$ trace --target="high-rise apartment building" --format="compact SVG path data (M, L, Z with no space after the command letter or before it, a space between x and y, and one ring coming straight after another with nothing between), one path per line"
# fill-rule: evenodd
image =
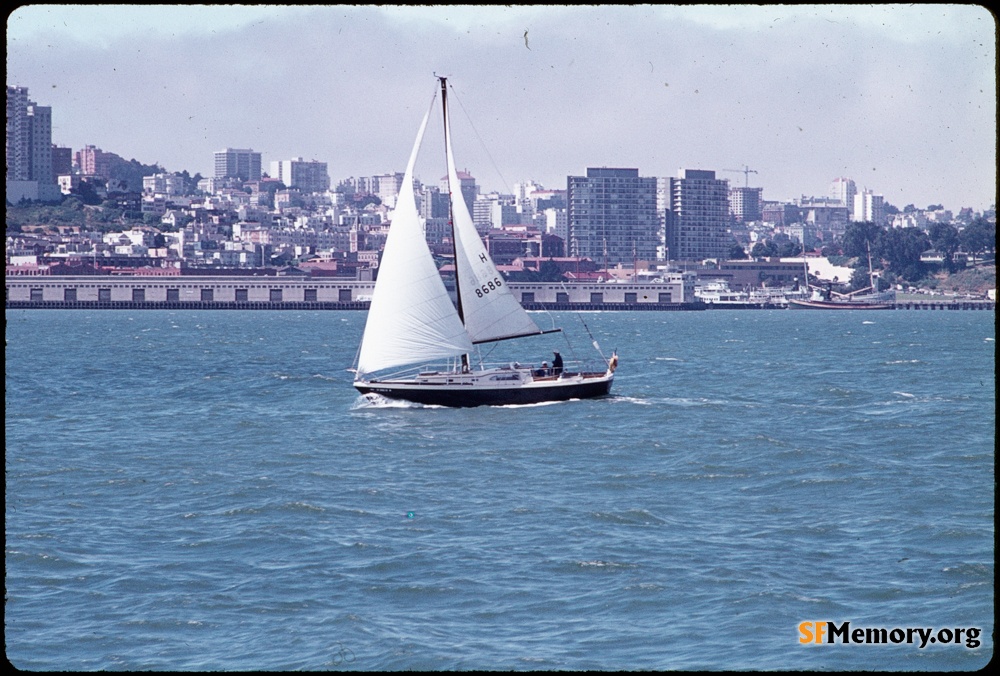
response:
M35 181L46 180L51 174L51 108L38 105L29 99L28 88L7 86L7 117L6 136L7 170L6 179L14 181Z
M708 258L727 258L730 246L729 221L729 180L716 178L714 170L680 170L678 178L670 178L670 211L667 216L666 239L668 258L672 260L700 260Z
M397 173L377 175L372 177L372 192L380 199L381 203L390 208L394 208L399 192L402 187L402 183L404 175L402 173L396 172Z
M853 210L851 220L857 222L871 222L881 226L885 224L886 218L884 206L884 197L879 194L875 194L868 190L864 190L854 196Z
M485 235L488 231L492 229L492 218L493 212L492 208L495 201L495 197L496 193L485 195L478 195L470 212L477 231L481 235Z
M215 178L235 178L246 181L258 181L261 177L261 153L255 152L251 149L239 149L227 148L214 153Z
M567 186L567 221L570 252L572 256L586 257L602 265L630 264L637 260L655 260L659 225L656 206L656 178L639 176L638 168L588 168L586 176L569 176Z
M113 153L107 153L96 147L91 145L87 145L75 154L75 163L82 175L99 177L106 179L110 178L110 174L111 160L114 155Z
M474 210L474 204L479 193L479 187L476 183L474 177L466 171L457 171L457 175L460 183L460 190L471 216ZM448 179L447 174L440 179L439 184L441 192L445 194L449 194Z
M450 212L450 208L448 196L444 194L435 186L422 186L417 196L418 209L422 218L426 220L437 219L443 219L447 220Z
M729 192L729 204L730 214L738 221L746 223L747 222L761 220L762 216L761 206L762 200L762 188L742 187L732 187Z
M50 107L38 105L29 99L27 88L7 85L6 157L6 188L8 201L16 201L22 198L37 200L49 200L58 199L60 195L58 184L53 174L52 151L52 112Z
M28 115L28 106L33 105L28 98L28 89L24 87L14 87L7 85L6 150L6 181L25 181L30 180L31 170L31 121Z
M58 177L62 175L70 175L72 172L72 148L64 147L52 146L52 167L53 181L58 183Z
M830 197L836 200L849 209L853 209L854 198L857 193L856 184L851 178L839 177L832 181L830 189Z
M478 194L474 202L471 214L477 230L482 236L494 229L498 229L504 226L523 223L522 214L518 212L517 199L514 195L493 192L485 195Z
M290 188L296 188L305 193L318 193L327 191L330 186L330 179L326 162L306 161L300 157L290 160L271 162L271 177L280 181Z
M336 188L336 192L348 195L367 194L373 194L372 181L372 177L351 177L341 181Z

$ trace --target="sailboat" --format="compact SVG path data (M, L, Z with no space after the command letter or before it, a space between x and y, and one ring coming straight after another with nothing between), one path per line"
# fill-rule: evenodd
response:
M846 310L855 309L882 310L894 309L896 297L893 289L878 291L877 277L873 270L869 243L868 248L868 259L870 286L847 294L835 293L829 286L826 288L810 285L813 290L812 298L806 299L789 299L788 304L790 309ZM805 270L805 278L808 283L808 266ZM805 258L802 259L805 266Z
M355 369L354 387L365 396L452 407L527 404L599 397L609 394L618 360L616 353L589 370L585 366L568 363L560 367L543 367L515 362L499 364L473 363L477 345L556 332L561 329L541 330L515 298L478 235L462 194L452 150L446 78L439 76L444 124L444 137L456 274L456 302L452 302L425 240L422 223L414 202L413 171L431 111L425 113L405 170L379 268Z

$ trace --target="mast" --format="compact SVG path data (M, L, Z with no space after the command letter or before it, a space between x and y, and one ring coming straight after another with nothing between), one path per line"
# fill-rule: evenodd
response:
M632 280L635 284L637 280L637 255L635 239L634 238L632 243L633 265L633 271Z
M448 170L449 202L449 224L451 228L452 239L453 257L455 272L456 304L459 318L464 326L465 322L458 270L458 259L457 242L452 204L453 194L456 187L451 185L451 172ZM439 76L441 87L445 155L447 168L449 136L449 127L447 93L447 77ZM466 353L461 356L462 372L469 371L469 355Z
M878 292L875 281L875 277L872 263L870 247L870 240L866 240L867 254L869 269L869 279L871 287L873 294Z

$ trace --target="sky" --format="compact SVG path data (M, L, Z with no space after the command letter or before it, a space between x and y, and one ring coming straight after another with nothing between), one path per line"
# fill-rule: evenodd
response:
M53 143L76 150L88 145L170 170L213 175L213 152L229 147L261 151L265 172L273 161L297 158L326 162L334 184L346 178L403 171L421 120L438 88L435 74L448 76L456 163L475 177L483 191L511 192L515 183L531 180L550 189L565 189L567 175L585 175L588 167L632 167L643 176L677 176L680 169L709 169L736 185L760 186L769 201L828 195L833 178L847 177L898 206L988 209L996 200L996 17L977 5L675 5L495 6L37 5L17 7L7 19L7 85L29 87L29 99L53 109ZM439 127L430 124L416 171L418 179L435 185L445 172Z

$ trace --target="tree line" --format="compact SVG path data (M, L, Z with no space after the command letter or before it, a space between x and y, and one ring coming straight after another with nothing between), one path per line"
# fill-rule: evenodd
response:
M958 268L954 256L961 250L970 255L975 263L976 257L988 252L995 253L996 243L996 224L978 216L961 230L950 223L934 223L926 231L920 228L886 228L871 222L852 222L846 227L844 235L836 245L822 249L825 256L841 255L855 260L855 274L852 280L864 286L868 285L868 257L870 252L873 269L889 272L890 281L896 278L914 283L927 276L931 271L931 266L921 260L921 254L933 249L940 252L943 258L943 267L949 272L953 272Z

